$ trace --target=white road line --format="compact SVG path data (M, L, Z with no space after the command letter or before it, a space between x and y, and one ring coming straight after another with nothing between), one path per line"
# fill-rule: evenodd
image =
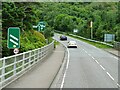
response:
M84 53L89 53L84 49L82 49L86 52Z
M69 61L70 54L68 49L67 47L68 56L66 69L68 69Z
M120 86L117 82L117 86L120 87Z
M68 49L67 47L68 56L67 63L64 75L63 76L62 82L60 88L62 89L64 85L66 75L69 64L69 55L70 57L69 53L70 54Z
M86 50L85 53L88 53Z
M66 75L66 71L63 76L63 78L60 88L63 88L64 83Z
M101 64L100 66L104 71L105 69Z
M95 61L95 59L92 55L92 59L94 59Z
M91 54L88 54L88 55L92 57Z
M114 57L114 56L112 57L118 60L118 57Z
M82 49L85 51L83 47Z
M113 81L115 79L107 72L106 72Z
M96 63L98 63L98 64L100 63L96 60L95 59Z

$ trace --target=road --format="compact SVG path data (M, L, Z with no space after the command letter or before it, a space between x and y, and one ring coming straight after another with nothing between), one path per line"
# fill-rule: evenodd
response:
M66 41L59 41L62 43L66 46L68 41L73 40L77 42L78 48L69 48L68 50L69 54L69 58L67 62L68 66L65 71L64 76L61 81L61 88L117 88L118 86L118 58L109 53L104 51L104 50L97 48L91 45L84 42L80 41L79 40L68 37L68 40ZM58 40L60 35L56 34L55 35L54 37Z

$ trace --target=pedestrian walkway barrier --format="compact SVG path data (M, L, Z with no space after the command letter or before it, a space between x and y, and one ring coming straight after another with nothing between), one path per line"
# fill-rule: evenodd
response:
M25 52L15 55L7 57L1 58L0 59L0 90L12 82L18 78L30 69L32 69L30 68L38 62L45 59L42 58L44 58L51 53L52 53L52 52L54 49L54 40L53 42L41 48L35 49L36 50L31 50L27 52Z

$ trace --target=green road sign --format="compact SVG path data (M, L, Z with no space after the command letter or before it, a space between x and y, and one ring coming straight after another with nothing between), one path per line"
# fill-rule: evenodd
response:
M37 26L38 26L38 31L43 31L45 27L46 26L44 22L39 22Z
M8 30L8 37L7 46L9 49L20 48L20 28L18 27L9 27Z

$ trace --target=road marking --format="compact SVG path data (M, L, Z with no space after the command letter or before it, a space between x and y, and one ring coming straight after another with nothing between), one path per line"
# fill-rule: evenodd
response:
M69 64L69 60L70 54L68 48L66 47L67 48L68 56L67 63L64 75L63 76L62 82L60 88L63 88L64 84L67 71Z
M88 54L88 52L84 49L82 50L86 51L84 52Z
M120 86L117 82L117 86L120 87Z
M100 63L96 60L95 59L96 63L98 63L98 64Z
M88 53L86 50L85 53Z
M101 64L100 66L104 71L105 69Z
M88 54L88 55L92 57L91 54Z
M70 54L68 49L67 47L68 57L66 69L68 69L69 61Z
M112 57L118 60L118 57L114 57L114 56Z
M95 61L95 59L92 55L92 59L94 59Z
M114 79L107 71L107 73L112 80L114 80Z

